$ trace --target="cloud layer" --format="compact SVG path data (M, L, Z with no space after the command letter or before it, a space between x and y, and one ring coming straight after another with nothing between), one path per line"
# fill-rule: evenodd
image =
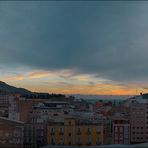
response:
M148 16L147 18L148 10L148 2L68 2L52 2L10 2L9 3L1 2L0 9L0 62L3 67L11 68L26 67L36 70L49 71L58 71L68 70L73 71L71 75L90 75L95 78L99 79L99 78L113 81L118 83L122 82L127 83L143 82L148 80L148 66L147 62L148 56ZM41 76L47 73L32 73L29 77L43 77ZM64 75L65 79L72 76L68 76ZM23 79L20 75L19 80Z

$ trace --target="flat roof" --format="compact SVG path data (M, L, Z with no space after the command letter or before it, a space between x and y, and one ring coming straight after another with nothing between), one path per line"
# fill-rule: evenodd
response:
M121 144L115 144L107 145L93 146L81 146L81 148L143 148L148 148L148 143L142 143L140 144L127 145ZM40 148L78 148L79 147L80 148L79 146L55 146L47 145L49 146L44 146Z
M24 122L16 120L14 120L4 117L0 117L0 121L5 122L9 122L19 124L24 124Z

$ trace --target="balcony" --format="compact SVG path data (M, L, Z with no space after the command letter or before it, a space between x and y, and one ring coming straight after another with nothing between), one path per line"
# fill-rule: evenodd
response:
M64 135L64 133L65 132L61 131L60 130L59 135Z
M77 131L77 135L81 135L82 134L81 131Z
M50 135L54 135L54 131L52 131L51 130Z
M77 141L77 145L80 146L83 144L79 141L78 143Z
M96 134L101 134L101 132L99 131L97 131Z
M91 135L91 132L89 131L86 132L87 135Z
M91 142L89 142L85 143L89 146L91 145Z
M63 142L59 142L58 145L63 146L65 144Z
M53 142L51 142L50 145L55 145L55 143Z
M101 145L101 142L96 142L96 145Z

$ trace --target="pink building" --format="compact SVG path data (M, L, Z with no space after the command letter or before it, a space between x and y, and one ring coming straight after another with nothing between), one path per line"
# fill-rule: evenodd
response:
M114 117L113 120L113 143L116 144L130 144L130 126L129 119L122 117Z

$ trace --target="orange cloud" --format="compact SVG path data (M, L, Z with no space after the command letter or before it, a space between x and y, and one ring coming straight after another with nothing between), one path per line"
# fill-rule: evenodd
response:
M98 78L93 75L83 74L75 75L73 71L69 70L53 71L48 71L38 70L40 71L35 71L27 72L17 76L6 76L2 78L6 82L16 86L23 87L24 87L33 91L45 92L54 93L75 94L84 94L113 95L131 95L136 94L136 89L141 90L147 86L148 86L147 83L137 83L121 84L117 84L112 81L99 78ZM144 91L146 92L146 88Z
M7 76L2 79L7 82L12 81L19 81L24 79L24 77L20 75L18 76Z
M31 72L27 73L27 77L31 79L38 78L47 77L50 73L47 71L34 71L36 72Z
M135 89L122 87L117 85L111 84L97 84L92 86L86 85L76 85L64 84L64 83L57 85L57 82L55 87L54 83L53 85L47 88L44 88L44 90L46 89L46 91L50 93L54 93L71 94L86 94L103 95L131 95L135 94Z

